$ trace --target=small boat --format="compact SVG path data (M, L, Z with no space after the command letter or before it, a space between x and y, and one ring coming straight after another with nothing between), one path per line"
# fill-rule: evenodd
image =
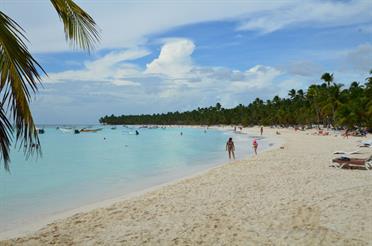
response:
M118 129L115 127L111 127L112 130Z
M103 128L92 129L88 129L84 128L79 131L81 132L97 132L102 130Z
M69 133L73 131L73 129L71 128L62 128L62 127L58 129L64 133Z
M37 128L38 134L44 134L45 132L46 131L42 128Z

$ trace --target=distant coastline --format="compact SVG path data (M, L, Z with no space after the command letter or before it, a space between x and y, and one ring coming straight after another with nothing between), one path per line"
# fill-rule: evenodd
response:
M321 84L313 84L308 87L306 91L293 89L288 92L288 97L284 98L276 96L270 100L263 101L262 99L257 98L252 102L247 105L240 104L233 108L225 108L219 103L213 106L195 109L191 111L150 114L133 115L105 116L100 118L99 122L103 124L146 125L150 124L155 125L230 125L252 126L256 125L275 126L313 126L313 125L345 129L360 128L364 128L371 132L372 128L372 71L370 72L371 77L367 77L365 83L352 82L348 89L341 84L336 83L333 78L333 74L326 73L320 78L325 82Z

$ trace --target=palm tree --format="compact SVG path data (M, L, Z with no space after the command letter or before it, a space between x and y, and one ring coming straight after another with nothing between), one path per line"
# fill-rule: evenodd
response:
M324 73L321 77L321 78L327 85L327 87L330 87L333 82L333 74L331 74L327 72L328 73Z
M334 103L336 103L332 100L334 100L333 96L337 95L339 88L340 87L336 88L338 86L334 83L334 79L333 74L331 74L327 72L322 75L321 78L326 84L328 89L328 101L330 101L327 105L331 112L330 115L331 113L332 124L334 124L335 116L335 107ZM330 123L331 122L328 122L328 126ZM331 85L333 85L332 89L331 86ZM328 121L330 121L329 119Z
M308 89L307 94L307 98L311 103L316 115L316 122L319 126L321 119L320 120L321 113L321 91L320 86L312 84Z
M288 96L292 99L294 99L296 96L296 90L295 89L291 89L288 93Z
M371 97L372 99L372 68L369 73L370 75L370 76L366 78L365 89L365 95L364 97L366 114L367 118L366 119L367 124L366 124L369 129L372 129L372 102Z
M215 107L217 111L220 111L222 109L222 105L218 102L217 102Z
M340 95L342 84L334 84L333 86L328 88L327 90L328 96L324 102L325 102L325 107L328 107L330 111L329 114L330 114L330 118L329 121L331 120L332 122L328 122L328 124L334 124L335 122L335 113L337 109L337 108L340 104Z
M4 168L9 171L9 164L10 160L9 151L12 141L13 133L16 141L27 156L34 153L41 154L40 144L34 121L29 106L31 94L37 92L41 77L40 73L47 74L40 65L32 56L29 52L25 43L26 38L23 29L12 19L4 13L0 11L0 94L2 98L0 100L0 158L4 163ZM63 23L66 40L75 48L80 48L89 52L92 51L99 40L99 32L95 22L92 17L71 0L50 0Z

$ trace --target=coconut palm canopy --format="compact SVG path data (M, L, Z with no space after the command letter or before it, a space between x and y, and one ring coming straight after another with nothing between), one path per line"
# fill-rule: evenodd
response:
M372 70L364 85L357 82L352 82L348 88L340 84L333 83L331 86L327 83L332 74L326 73L321 76L322 81L326 77L325 83L310 85L305 92L302 89L298 90L293 89L289 90L287 99L276 96L269 100L264 101L258 98L248 105L239 105L233 108L225 108L219 103L214 106L182 112L171 112L160 114L122 115L116 116L114 115L101 117L99 122L107 124L154 124L167 125L171 124L192 125L208 125L229 124L249 126L250 125L282 125L280 126L307 125L311 126L315 124L328 126L353 128L354 127L365 127L372 131Z
M40 65L32 56L28 50L25 41L27 41L24 31L17 23L4 13L0 11L0 159L3 163L4 169L9 170L10 155L9 157L10 146L13 142L21 148L27 156L35 153L41 154L40 144L34 121L30 109L29 104L32 94L36 92L41 81L41 73L47 74ZM63 23L66 39L73 48L79 48L88 52L92 51L99 40L99 32L95 22L92 17L71 0L50 0Z

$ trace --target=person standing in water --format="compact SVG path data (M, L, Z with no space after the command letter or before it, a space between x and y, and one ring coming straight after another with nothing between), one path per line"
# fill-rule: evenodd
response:
M226 144L226 151L228 151L229 158L230 160L232 155L233 159L235 159L235 153L234 155L235 147L234 143L233 141L231 137L230 137Z
M257 152L258 144L256 140L257 139L253 139L253 143L252 144L255 155L257 155Z
M260 131L262 137L263 134L263 126L261 126Z

